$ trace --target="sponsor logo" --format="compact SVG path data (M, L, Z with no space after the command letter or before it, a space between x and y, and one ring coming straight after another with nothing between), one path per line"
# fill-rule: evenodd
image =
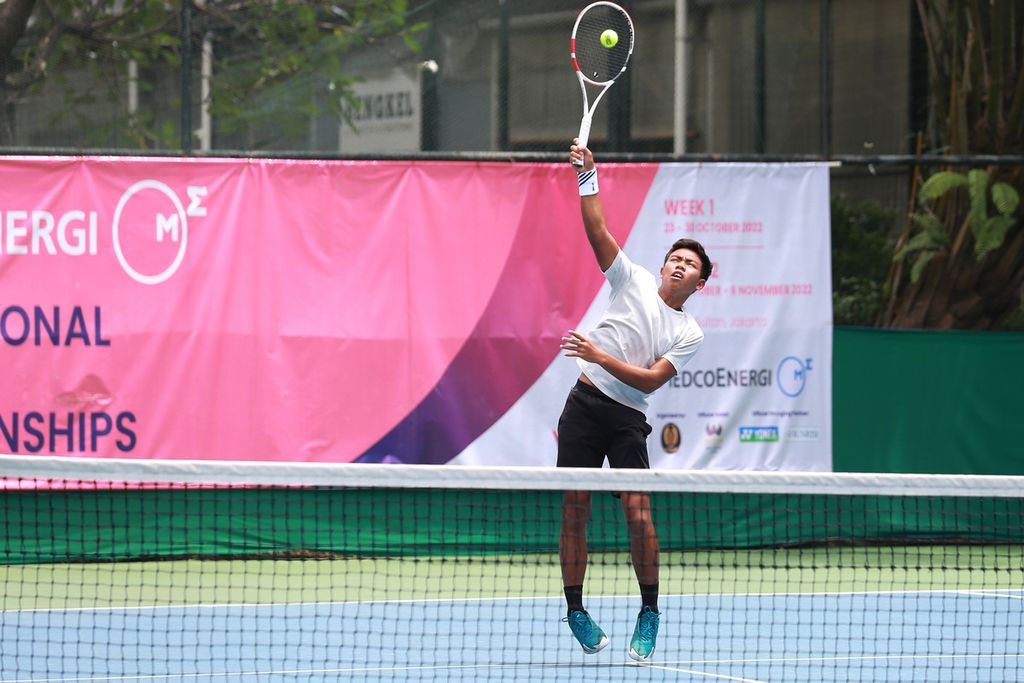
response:
M674 388L714 389L735 387L748 388L762 388L776 385L783 395L793 398L800 395L805 389L809 374L813 369L813 358L800 358L796 356L786 356L779 363L774 371L770 368L732 368L722 367L692 370L684 370L670 380L669 385Z
M723 435L724 429L722 423L706 423L704 427L705 436L704 437L704 444L707 446L717 446L721 444L723 440Z
M799 427L790 427L786 429L785 438L788 441L802 441L807 442L820 440L821 436L821 428L812 426L801 426Z
M179 269L186 255L190 218L206 217L207 207L202 204L207 194L206 186L186 186L184 200L166 183L153 179L143 179L132 184L117 201L110 226L114 253L122 269L134 280L143 284L158 284L167 280ZM0 210L0 253L9 256L37 256L44 255L97 256L101 215L110 215L96 207L76 207L58 213L43 205L32 210L17 208Z
M739 439L741 443L755 443L778 442L780 438L778 426L741 426L739 429Z
M115 209L112 227L113 245L118 261L129 276L143 284L157 284L165 281L177 271L183 261L187 247L189 216L201 217L206 215L206 208L201 203L207 192L205 187L189 186L187 192L190 202L187 209L176 193L162 181L148 179L136 182L122 195Z
M813 370L813 358L800 359L794 356L787 356L781 360L776 371L778 388L787 397L797 397L805 390L807 379L807 373Z
M0 211L0 231L2 235L0 242L0 253L12 256L27 256L64 254L70 256L97 255L97 233L98 217L97 212L74 209L59 213L42 208L26 210L16 208Z
M668 422L662 427L660 437L661 445L664 452L669 454L676 453L679 449L681 445L681 431L677 425L672 422Z
M747 368L741 369L720 367L701 370L684 370L672 378L671 385L676 388L721 388L737 386L742 387L767 387L772 385L772 370L767 368L755 369Z

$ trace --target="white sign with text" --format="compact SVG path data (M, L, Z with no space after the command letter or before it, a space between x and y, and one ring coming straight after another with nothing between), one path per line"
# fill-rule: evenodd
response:
M648 443L653 468L831 471L831 421L832 322L829 193L829 170L825 164L663 164L623 247L632 260L656 274L675 239L692 238L703 243L715 267L705 288L685 304L706 332L705 343L686 367L651 397L647 416L653 430ZM517 404L453 462L464 464L513 465L552 465L556 451L555 425L566 395L578 372L574 363L559 357ZM585 332L594 327L607 306L607 283L578 327ZM616 201L610 191L604 202Z
M356 104L346 101L342 101L342 111L352 124L344 120L340 123L339 140L339 152L352 154L388 152L408 152L419 151L421 147L421 88L419 71L398 67L387 72L366 77L363 81L351 85Z

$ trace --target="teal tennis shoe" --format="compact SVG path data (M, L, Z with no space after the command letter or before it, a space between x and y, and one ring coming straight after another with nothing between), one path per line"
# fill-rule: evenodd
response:
M638 616L628 652L629 656L639 662L647 662L653 654L655 649L661 613L653 610L648 606L644 606Z
M567 622L573 634L582 647L583 651L588 654L593 654L598 652L608 644L609 639L600 627L585 610L573 610L562 621Z

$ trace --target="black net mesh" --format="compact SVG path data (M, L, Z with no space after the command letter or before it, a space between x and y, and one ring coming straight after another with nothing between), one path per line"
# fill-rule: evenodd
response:
M137 681L624 680L631 637L641 604L637 574L658 567L660 627L646 680L678 680L681 671L698 678L744 681L1021 681L1024 638L1024 508L1020 478L967 477L904 479L816 474L813 488L779 488L780 473L703 473L511 470L362 465L270 468L264 463L153 463L159 467L83 470L81 464L51 466L48 458L25 458L49 466L36 474L7 458L0 498L0 679L7 681ZM597 655L585 655L567 625L562 572L579 565L559 550L584 540L588 549L583 601L612 643ZM650 488L650 514L661 552L655 557L649 537L627 524L635 497L612 492ZM585 536L565 520L579 517L581 486L590 492ZM1000 491L984 488L1001 478Z

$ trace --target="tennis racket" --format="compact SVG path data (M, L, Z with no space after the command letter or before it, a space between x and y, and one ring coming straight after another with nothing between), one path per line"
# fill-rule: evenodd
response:
M594 111L605 94L617 78L625 71L634 46L634 32L631 18L623 8L612 2L598 1L586 6L579 14L573 27L571 39L571 57L583 96L583 114L578 135L578 146L583 147L587 145ZM587 84L602 88L591 105L588 99ZM576 164L582 166L582 159Z

